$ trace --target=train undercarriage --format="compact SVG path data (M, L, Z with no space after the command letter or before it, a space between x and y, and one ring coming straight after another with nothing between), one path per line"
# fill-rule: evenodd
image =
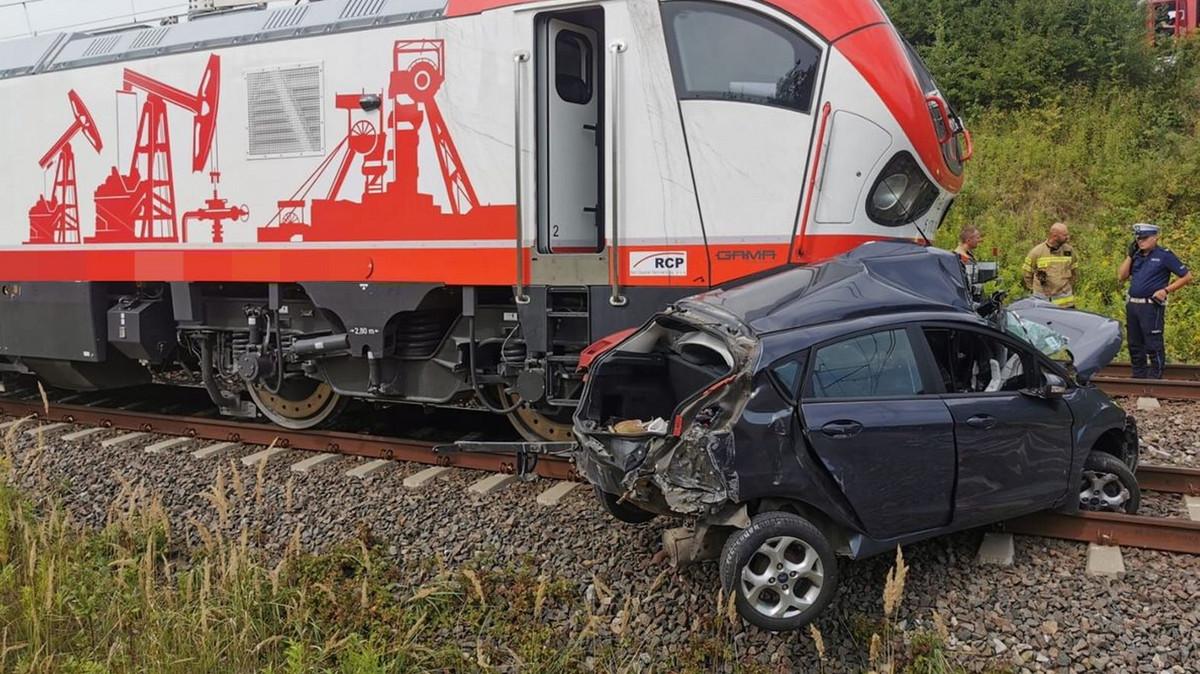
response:
M263 416L284 428L301 429L332 423L348 399L489 410L507 415L521 435L531 441L569 441L571 420L582 385L582 375L576 371L580 352L596 339L639 323L687 291L631 288L624 308L608 304L608 286L531 287L528 304L516 304L511 288L407 283L26 283L0 283L0 371L32 373L51 386L73 390L101 390L157 382L204 387L223 414L238 417Z

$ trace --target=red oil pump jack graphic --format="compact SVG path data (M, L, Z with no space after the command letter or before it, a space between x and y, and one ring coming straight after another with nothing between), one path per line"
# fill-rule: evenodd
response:
M259 242L365 240L494 239L511 237L515 230L515 205L481 205L435 98L445 81L443 39L396 40L386 102L392 106L386 117L391 143L384 129L384 100L373 94L337 94L334 105L348 115L346 136L289 199L279 201L276 216L258 231ZM420 128L426 119L451 211L446 214L434 201L432 196L418 192ZM363 188L360 203L339 198L349 171L357 157L361 157ZM306 221L305 201L340 154L341 158L325 198L311 198ZM387 181L389 169L394 169L391 182Z
M185 213L182 234L177 221L174 178L167 113L167 102L193 113L192 172L203 171L210 155L216 131L220 86L220 57L214 53L209 58L197 92L190 94L131 70L125 69L123 88L117 95L133 93L135 89L147 93L140 115L129 173L121 175L114 166L109 176L95 192L97 219L95 236L89 238L88 243L186 242L186 222L191 219L206 219L212 222L214 243L223 242L223 220L247 217L248 211L243 207L230 207L217 193L220 172L214 167L209 173L213 186L213 198L206 200L206 208Z
M41 195L29 212L30 228L29 244L81 243L80 235L74 151L70 142L81 132L96 152L101 152L103 144L93 118L77 93L72 90L67 93L74 121L39 161L39 167L47 169L56 162L56 173L50 196Z

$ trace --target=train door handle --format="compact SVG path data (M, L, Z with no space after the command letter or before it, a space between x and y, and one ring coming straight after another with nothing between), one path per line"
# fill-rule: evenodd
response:
M826 424L821 427L822 433L829 437L840 438L851 437L860 433L863 429L862 424L851 420L838 420Z
M996 418L990 415L981 414L970 417L966 422L969 427L980 429L990 429L996 426L1000 422Z

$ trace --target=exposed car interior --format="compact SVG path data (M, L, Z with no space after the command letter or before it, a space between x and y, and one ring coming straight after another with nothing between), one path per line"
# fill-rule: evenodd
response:
M607 357L605 367L595 373L589 405L580 411L580 417L593 421L601 427L613 426L624 420L670 419L678 404L732 371L733 359L728 348L716 336L690 328L686 330L660 325L635 337Z
M1023 359L1020 353L1011 349L1002 342L978 333L957 330L930 328L925 333L947 393L973 393L1007 391L1016 391L1028 386Z

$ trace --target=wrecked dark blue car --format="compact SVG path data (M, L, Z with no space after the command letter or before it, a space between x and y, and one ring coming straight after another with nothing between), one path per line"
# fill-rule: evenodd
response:
M794 629L807 623L829 603L837 584L836 554L858 558L946 532L984 525L1045 509L1135 511L1138 505L1136 429L1133 420L1103 392L1085 384L1120 348L1120 325L1094 314L1027 302L1008 307L976 301L956 255L911 244L872 243L822 265L794 270L678 302L592 362L574 428L579 444L575 459L610 513L623 521L640 522L660 514L691 518L695 527L666 541L671 554L680 562L720 555L722 584L737 593L737 608L749 622L770 630Z

